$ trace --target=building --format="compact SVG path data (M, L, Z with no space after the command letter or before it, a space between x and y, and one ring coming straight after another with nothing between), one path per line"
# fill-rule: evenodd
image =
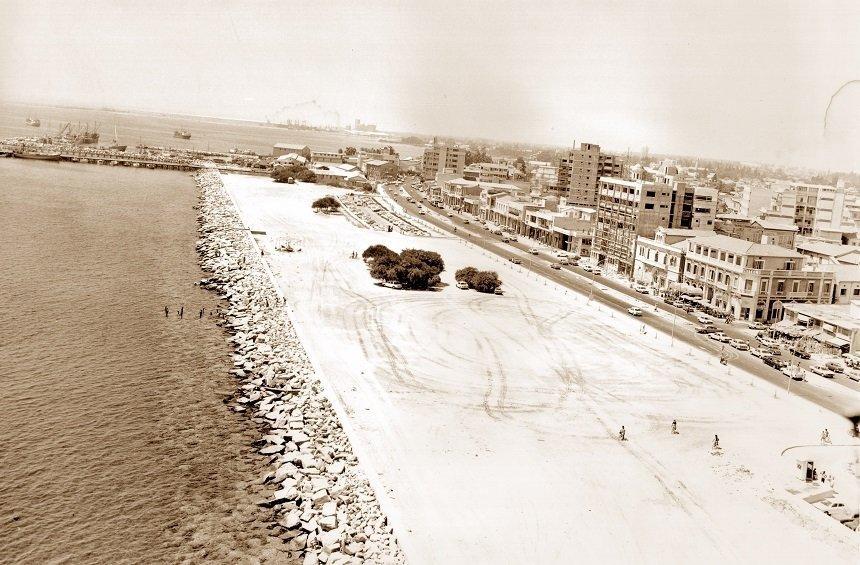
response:
M845 212L845 188L839 187L791 182L788 186L779 192L775 192L771 211L785 217L793 218L793 222L798 227L800 235L811 235L816 229L841 231L843 227L843 216Z
M337 152L311 151L310 161L314 163L326 163L339 164L344 162L344 154Z
M311 149L307 145L280 143L278 143L273 146L272 156L275 158L292 153L299 155L309 160L312 155Z
M595 208L598 200L598 185L601 177L620 178L623 174L623 162L620 157L601 153L599 145L588 143L580 143L579 148L570 149L560 161L557 176L557 183L552 192L558 196L565 196L569 204L574 205Z
M696 186L693 190L694 194L693 199L693 207L690 229L712 229L716 215L718 203L718 190L714 188L700 186Z
M316 183L349 188L359 188L368 189L370 185L366 177L356 170L347 170L336 165L321 164L311 169L317 177Z
M773 245L755 243L722 235L692 237L683 242L685 256L682 282L702 290L704 304L737 319L761 321L781 320L782 302L800 302L830 303L834 277L832 273L804 269L806 258L798 252Z
M832 273L834 278L833 293L830 302L837 304L847 304L854 300L860 300L860 266L855 265L843 264L822 263L814 266L816 270Z
M771 220L747 217L739 214L722 214L717 216L714 225L714 231L718 234L737 238L756 243L775 245L789 249L794 249L797 227L792 224L785 224Z
M422 175L425 180L431 180L435 178L437 173L451 173L461 178L465 167L466 148L458 145L450 145L439 143L435 139L426 145L424 152L422 166Z
M503 183L511 178L509 166L505 164L489 163L474 163L463 168L463 178L467 180L488 182Z
M666 184L659 184L638 179L628 180L611 177L600 177L595 234L591 252L591 256L594 261L629 276L633 274L635 251L637 237L654 238L657 226L669 226L672 187Z
M750 183L742 185L738 192L738 206L737 213L741 216L757 216L770 207L774 191L772 186L766 186Z
M595 223L596 211L592 208L564 205L559 205L556 200L544 201L541 207L531 207L524 209L524 218L522 230L526 236L552 247L586 257L590 255ZM541 206L540 200L532 198L532 202Z
M683 287L683 275L685 248L681 242L694 237L715 235L713 231L670 228L660 226L656 228L654 238L638 237L637 241L633 275L635 281L653 288L661 292L680 292L695 293L694 287Z
M398 174L399 170L397 162L377 159L370 159L362 163L363 168L362 170L368 179L373 180L380 180L384 178L393 176Z
M508 194L520 191L517 186L510 184L467 180L462 178L443 180L441 184L440 196L444 206L453 208L477 216L487 216L484 207L485 201L481 196L488 192Z
M854 300L847 304L840 304L828 305L822 304L788 303L783 304L784 317L780 324L796 326L803 331L803 335L814 340L819 343L827 350L834 353L860 353L860 300Z
M829 263L834 264L860 265L860 247L804 239L796 243L796 250L806 256L811 258L811 262L819 264Z
M550 162L534 161L527 162L527 169L532 185L533 186L542 190L549 190L558 184L558 167L554 166Z

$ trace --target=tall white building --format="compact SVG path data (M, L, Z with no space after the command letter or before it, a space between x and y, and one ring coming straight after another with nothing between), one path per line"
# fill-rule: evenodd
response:
M425 180L431 180L435 178L437 173L450 173L461 176L465 167L466 148L458 145L449 145L437 142L435 138L432 142L427 144L425 147L422 165L422 175Z

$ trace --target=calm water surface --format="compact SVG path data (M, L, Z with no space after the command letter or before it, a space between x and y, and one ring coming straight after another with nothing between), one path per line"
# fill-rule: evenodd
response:
M224 336L208 313L218 307L214 296L192 284L203 275L196 264L195 186L188 174L155 170L0 159L0 424L0 562L48 563L227 561L272 550L276 542L268 537L251 483L261 473L262 463L252 454L253 429L222 402L237 386L227 374L229 355ZM178 319L176 309L184 304L184 319ZM165 304L172 313L165 319Z

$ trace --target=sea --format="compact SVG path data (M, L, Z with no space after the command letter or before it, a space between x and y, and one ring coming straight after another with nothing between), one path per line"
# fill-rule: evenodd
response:
M267 466L252 446L258 435L247 417L232 412L228 404L238 385L228 374L231 352L214 313L220 304L216 296L194 285L203 276L195 256L197 190L189 173L69 163L0 158L0 563L116 563L231 562L275 556L279 542L269 536L266 511L255 504L264 495L260 479ZM272 140L297 141L274 133L258 136L258 126L191 124L180 119L125 115L116 118L122 143L175 144L172 128L190 128L197 143L211 144L213 149L270 147ZM0 138L23 134L24 111L0 105ZM95 120L60 108L41 110L40 119ZM93 112L109 125L105 113Z

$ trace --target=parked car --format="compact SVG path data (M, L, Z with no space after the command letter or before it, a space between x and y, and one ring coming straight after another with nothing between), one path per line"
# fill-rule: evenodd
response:
M469 289L469 286L467 282L463 281L458 281L456 285L458 287L457 288L466 290Z
M792 379L797 381L801 381L805 380L805 371L798 367L790 365L781 368L780 371L788 377Z
M503 235L504 231L500 228L494 228L492 231L493 234L498 235Z
M636 306L633 306L627 309L628 313L636 317L642 316L643 312L640 308Z
M464 224L469 224L470 222L468 218L464 218L463 221Z
M763 362L768 365L778 370L780 370L789 365L787 362L773 356L762 357Z
M674 306L675 305L675 301L670 297L664 297L664 303L665 303L670 306Z
M531 247L533 248L529 248L528 253L532 254L533 255L537 255L539 254L539 250L537 248Z
M732 347L738 350L743 351L750 351L750 346L746 341L739 339L731 339L729 342Z
M568 253L562 250L559 250L555 252L556 257L559 258L564 258L568 257Z
M513 241L513 239L506 235L503 235L501 239L502 242L509 242Z
M447 217L453 217L453 212L450 211L446 213Z
M825 367L821 366L814 366L809 369L814 373L821 376L827 378L835 378L835 373Z
M384 282L380 285L387 288L396 289L402 289L402 284L397 282Z
M510 257L509 259L512 263L517 264L521 264L522 262L522 260L517 257Z
M550 268L556 270L560 270L561 268L560 264L551 262L549 264Z
M701 314L696 317L697 321L701 324L709 324L713 323L713 321L711 317L703 314Z
M749 322L748 324L748 328L752 330L767 330L767 326L763 323L754 321L755 322Z
M637 283L633 285L633 289L638 293L647 294L649 290L647 286Z
M716 327L708 325L703 325L701 326L697 326L695 329L696 332L702 334L710 334L720 332Z
M772 338L764 337L760 335L755 338L764 346L773 349L779 349L780 343Z
M722 332L718 331L717 332L711 333L708 337L713 340L723 343L729 343L731 338Z
M758 357L763 359L766 357L772 356L772 352L768 349L762 348L753 348L749 350L753 356Z
M593 275L602 275L602 271L600 267L594 267L591 271Z
M503 289L500 287L498 287L494 290L494 294L497 295L503 295L504 293Z
M582 269L586 271L587 272L592 272L593 268L594 268L591 264L587 263L581 265Z
M559 264L564 265L570 265L571 263L570 259L567 257L561 257L559 260Z
M843 373L845 369L840 363L831 361L826 363L825 366L827 369L832 371L836 373Z
M792 347L788 349L792 355L799 357L803 359L810 359L811 355L804 350L800 349L796 347Z

